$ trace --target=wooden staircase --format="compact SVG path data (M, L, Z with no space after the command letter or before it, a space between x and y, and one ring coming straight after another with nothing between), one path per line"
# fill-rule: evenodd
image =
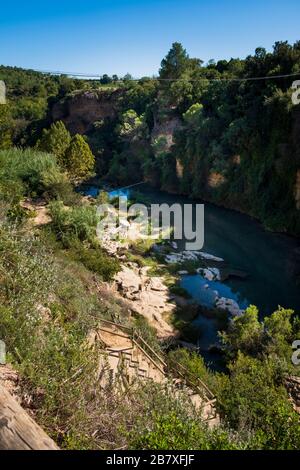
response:
M101 352L103 356L102 367L102 385L119 380L126 386L132 384L137 380L151 380L156 383L162 383L169 384L175 396L187 395L196 409L200 410L204 421L211 427L217 425L219 421L215 406L216 400L213 394L204 382L196 376L191 378L190 372L184 368L181 364L174 362L167 364L161 356L134 330L119 324L101 318L101 323L96 332L97 338L105 345Z

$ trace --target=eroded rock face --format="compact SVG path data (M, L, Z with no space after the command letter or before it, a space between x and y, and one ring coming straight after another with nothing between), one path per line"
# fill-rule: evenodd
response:
M174 143L174 132L180 128L182 124L178 117L172 117L161 122L156 119L154 127L151 134L151 142L153 143L158 140L162 143L162 147L160 150L164 151L168 151Z
M52 106L51 115L53 121L62 120L68 129L72 134L78 133L83 134L89 131L94 122L97 121L108 118L113 119L116 115L118 111L118 100L122 91L120 90L108 90L102 91L97 90L93 91L82 91L66 97Z

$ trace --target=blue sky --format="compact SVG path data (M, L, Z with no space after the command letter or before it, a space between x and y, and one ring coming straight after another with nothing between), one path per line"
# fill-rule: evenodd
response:
M254 51L257 46L263 46L270 50L275 40L288 40L292 42L300 38L300 0L294 0L147 0L56 0L24 1L12 0L0 5L0 64L13 65L30 68L101 74L106 73L110 74L115 73L122 75L128 72L137 77L157 73L161 59L165 56L173 41L181 41L190 55L204 60L246 56Z

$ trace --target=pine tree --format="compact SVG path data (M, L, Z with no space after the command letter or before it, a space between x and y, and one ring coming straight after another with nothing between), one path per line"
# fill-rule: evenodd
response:
M186 51L183 47L181 43L175 42L172 46L166 57L161 61L161 67L159 72L160 78L167 79L175 79L180 78L183 73L187 67L189 62L189 57Z
M91 151L89 146L85 139L81 135L77 134L71 139L70 144L66 151L65 155L65 159L66 167L68 171L72 177L83 177L90 173L93 169L95 164L95 158Z
M66 167L65 156L66 151L70 144L71 140L71 136L69 132L62 121L58 121L53 123L49 129L44 129L42 133L41 139L37 143L37 148L48 153L53 153L57 158L58 163L62 167Z

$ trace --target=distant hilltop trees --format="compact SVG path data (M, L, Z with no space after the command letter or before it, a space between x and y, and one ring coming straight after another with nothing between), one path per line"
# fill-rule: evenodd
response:
M103 74L100 78L100 83L104 85L121 81L126 81L133 80L133 78L131 74L127 73L122 77L117 77L119 76L115 74L111 76L110 76L107 74Z

